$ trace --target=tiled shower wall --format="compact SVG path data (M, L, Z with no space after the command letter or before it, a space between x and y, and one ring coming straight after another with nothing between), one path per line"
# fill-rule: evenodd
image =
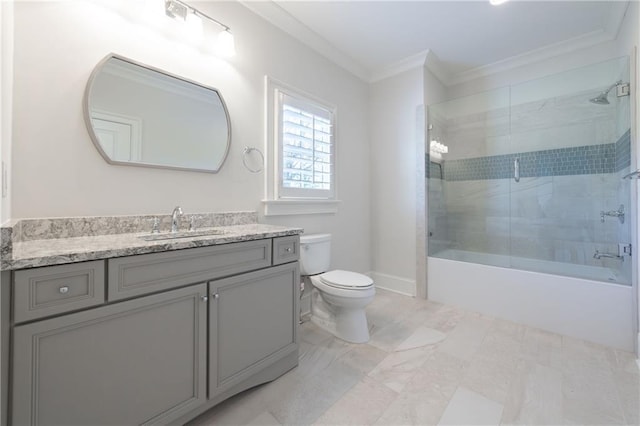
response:
M600 219L600 210L616 210L622 202L628 211L629 181L623 181L620 177L628 172L630 163L630 137L628 126L622 130L617 118L618 103L627 101L614 99L609 106L590 104L587 99L594 94L592 91L449 119L442 118L430 111L430 124L434 125L439 141L450 147L441 164L429 163L429 206L430 256L445 248L509 255L580 264L619 268L619 260L593 259L594 251L617 253L617 242L629 242L629 220L622 224L615 218L606 216L604 224ZM515 183L513 162L516 157L520 158L521 180Z
M622 226L616 218L607 217L603 224L600 220L600 210L616 210L619 204L617 196L618 178L616 174L595 174L576 176L555 176L523 178L516 185L507 179L495 179L483 181L444 181L447 208L446 221L446 235L450 248L580 264L601 265L617 261L592 259L596 249L605 252L616 252L619 235Z

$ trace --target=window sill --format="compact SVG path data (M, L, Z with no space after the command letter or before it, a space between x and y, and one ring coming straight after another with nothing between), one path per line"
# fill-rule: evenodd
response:
M293 215L314 214L335 214L338 210L338 206L341 201L337 200L323 200L302 199L298 200L263 200L264 212L265 216Z

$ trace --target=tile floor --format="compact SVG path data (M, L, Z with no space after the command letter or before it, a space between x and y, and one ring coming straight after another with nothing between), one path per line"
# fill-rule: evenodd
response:
M224 402L191 422L191 426L214 425L411 425L584 424L595 425L640 424L640 373L633 354L448 306L379 290L373 303L366 309L372 336L368 344L354 345L335 338L308 322L301 326L300 365L273 382L246 391Z

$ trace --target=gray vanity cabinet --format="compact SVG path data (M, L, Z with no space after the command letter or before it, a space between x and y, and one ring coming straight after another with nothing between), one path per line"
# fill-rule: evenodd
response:
M209 398L213 398L249 378L254 374L287 355L297 351L297 330L299 306L299 271L297 261L263 270L209 282L210 303L209 308Z
M13 343L12 425L118 425L167 423L203 404L206 400L207 308L207 285L203 283L106 306L14 327Z
M10 318L4 305L1 324L4 328L0 337L10 348L2 353L2 375L10 372L9 397L5 398L6 389L0 388L4 401L9 401L9 425L92 425L183 424L229 397L251 387L273 380L298 364L298 334L300 280L298 262L299 236L285 236L178 250L112 258L87 262L3 272L3 280L11 279L13 307Z

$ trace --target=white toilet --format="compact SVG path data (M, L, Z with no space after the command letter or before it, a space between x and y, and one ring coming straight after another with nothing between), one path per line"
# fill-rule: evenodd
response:
M372 301L375 295L374 281L362 274L340 270L329 271L331 234L316 234L314 235L301 235L300 242L300 258L301 274L309 279L312 285L311 302L311 321L315 324L339 338L352 343L366 343L369 339L369 331L364 307Z

